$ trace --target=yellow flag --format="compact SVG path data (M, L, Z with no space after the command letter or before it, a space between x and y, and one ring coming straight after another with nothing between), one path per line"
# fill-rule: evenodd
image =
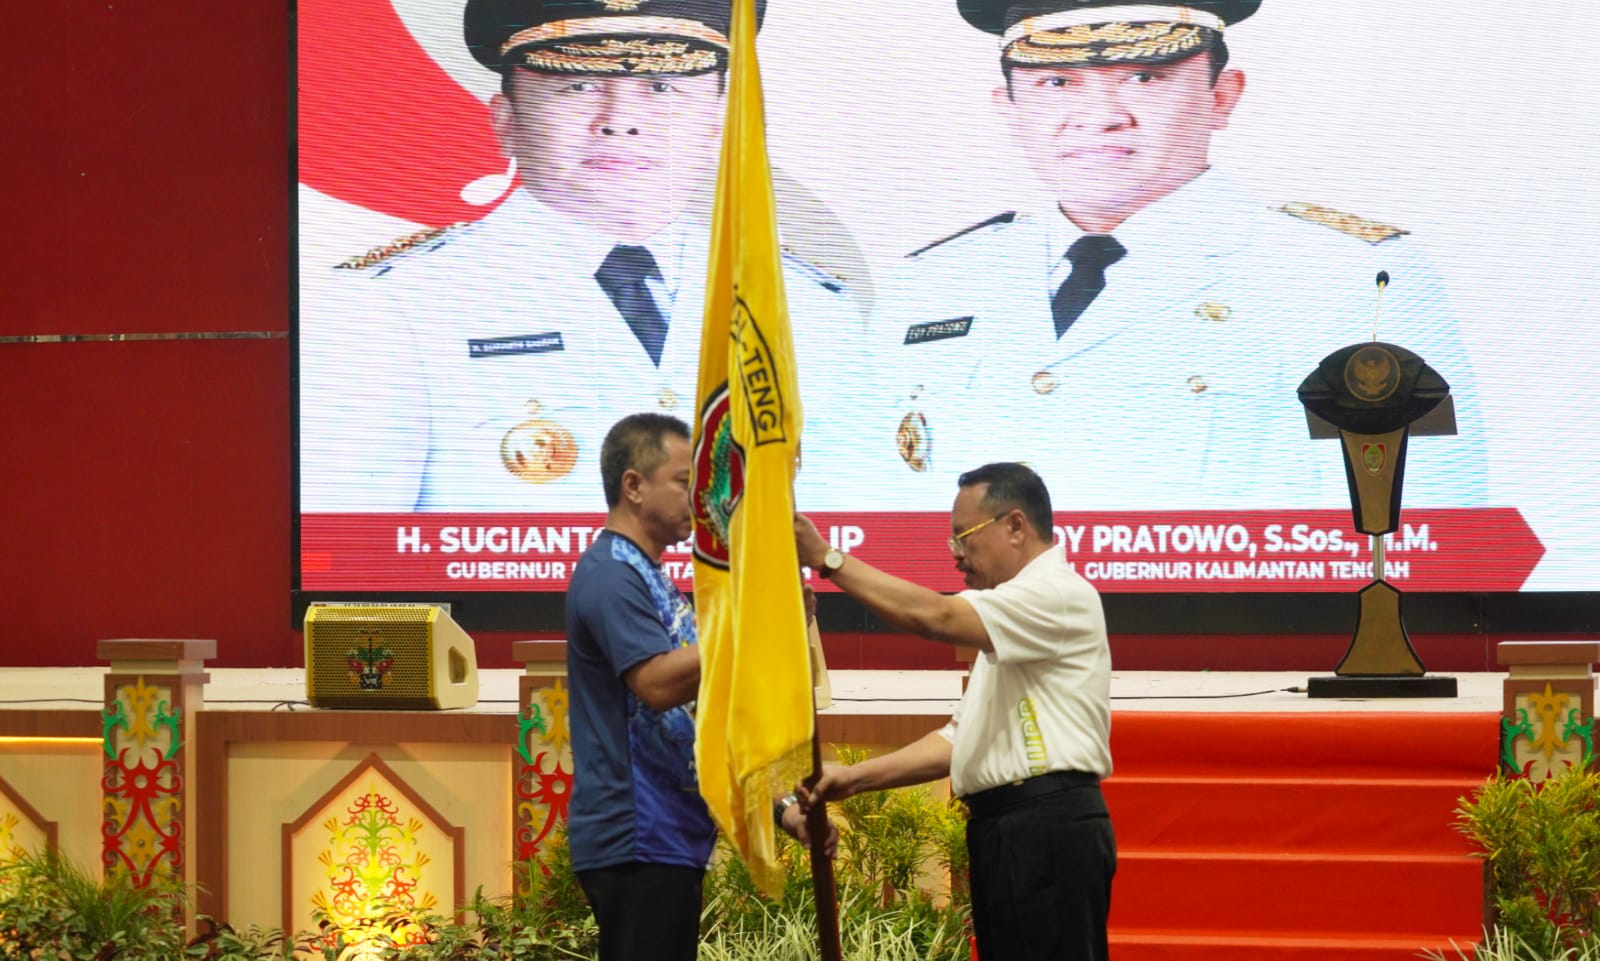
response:
M754 0L734 0L726 120L716 195L698 385L694 445L695 591L702 669L697 711L696 757L701 792L717 824L736 846L760 889L774 897L781 891L782 877L775 860L772 800L810 772L813 716L804 609L792 529L794 472L803 422L782 272L774 197L766 148L764 110L755 43Z

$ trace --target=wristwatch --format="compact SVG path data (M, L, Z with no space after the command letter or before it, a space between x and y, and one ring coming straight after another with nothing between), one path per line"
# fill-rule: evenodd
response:
M825 554L817 571L818 575L823 578L829 578L842 567L846 556L838 549L830 548Z
M775 802L773 812L775 824L781 829L783 826L783 818L788 808L798 803L798 797L791 792Z

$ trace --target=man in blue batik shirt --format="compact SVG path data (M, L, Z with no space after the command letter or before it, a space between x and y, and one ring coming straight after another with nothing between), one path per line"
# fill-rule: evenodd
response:
M694 761L694 701L701 678L694 611L659 565L665 549L688 538L692 528L690 431L682 421L664 414L642 413L626 417L611 428L601 446L601 472L608 509L606 526L576 565L565 605L575 781L569 814L568 837L573 865L600 927L600 961L692 961L697 955L703 874L713 850L716 828L699 793ZM797 805L779 807L779 825L805 843L804 817Z

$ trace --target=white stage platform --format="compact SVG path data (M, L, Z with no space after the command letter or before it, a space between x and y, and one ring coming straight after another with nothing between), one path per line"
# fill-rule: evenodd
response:
M1504 673L1458 673L1458 698L1356 699L1315 699L1283 689L1305 686L1311 672L1113 672L1111 689L1113 711L1227 711L1231 712L1374 711L1479 712L1498 714L1502 709ZM830 673L835 704L822 713L832 715L948 714L961 694L961 671L834 671ZM0 703L0 709L71 708L71 700L82 700L84 710L99 710L103 702L105 668L0 668ZM306 709L304 671L297 668L251 669L211 668L205 694L207 710ZM519 669L482 670L478 713L516 713Z

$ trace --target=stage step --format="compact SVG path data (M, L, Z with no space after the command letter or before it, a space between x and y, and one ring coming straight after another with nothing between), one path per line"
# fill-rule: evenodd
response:
M1459 961L1458 955L1470 960L1478 938L1441 939L1436 935L1423 933L1368 937L1359 933L1333 933L1278 937L1208 932L1178 933L1163 931L1113 930L1110 939L1111 955L1119 961L1415 961L1424 950L1437 949L1450 961Z
M1132 852L1122 851L1113 890L1112 925L1140 928L1194 930L1218 923L1257 932L1290 934L1315 930L1345 930L1373 935L1413 931L1424 918L1428 928L1448 935L1477 934L1482 922L1482 863L1468 856L1382 856L1370 854L1340 855L1291 852L1273 854Z
M1241 712L1185 713L1158 711L1116 711L1113 716L1111 745L1116 774L1168 777L1222 776L1302 778L1310 776L1389 778L1463 778L1479 781L1493 772L1498 755L1499 715L1479 713L1342 712L1268 713Z
M1114 775L1103 784L1118 835L1119 867L1112 898L1111 937L1117 961L1399 961L1436 947L1454 961L1453 940L1467 955L1483 930L1483 865L1452 826L1456 805L1495 770L1499 718L1483 713L1417 713L1386 711L1292 713L1120 711L1113 716Z
M1472 853L1467 839L1454 830L1438 830L1452 822L1459 799L1481 784L1481 779L1343 779L1219 777L1173 778L1117 774L1102 784L1123 850L1196 851L1213 849L1220 837L1228 840L1228 849L1238 852L1373 852L1460 855Z

